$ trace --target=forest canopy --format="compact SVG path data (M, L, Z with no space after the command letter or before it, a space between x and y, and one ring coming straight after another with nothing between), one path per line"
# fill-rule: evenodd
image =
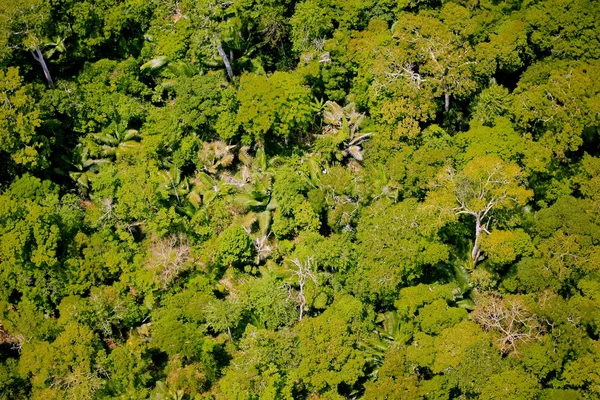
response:
M8 0L0 2L0 399L216 399L460 399L600 399L600 2L591 0Z

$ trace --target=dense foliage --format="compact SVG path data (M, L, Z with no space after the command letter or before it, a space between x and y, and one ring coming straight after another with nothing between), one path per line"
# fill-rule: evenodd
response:
M505 399L599 399L600 387L600 2L593 0L232 0L0 0L0 399Z

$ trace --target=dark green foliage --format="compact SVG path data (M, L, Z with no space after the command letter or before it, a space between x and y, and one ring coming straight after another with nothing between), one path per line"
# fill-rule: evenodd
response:
M223 231L219 238L218 257L217 255L218 261L221 265L226 266L233 265L240 266L250 261L253 254L253 247L252 240L242 226L236 225L228 228Z

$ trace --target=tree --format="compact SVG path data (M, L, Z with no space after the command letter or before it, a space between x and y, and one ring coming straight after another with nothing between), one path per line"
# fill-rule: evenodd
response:
M250 261L252 258L254 247L251 238L241 225L235 225L224 230L220 237L220 243L217 257L220 265L224 266L235 265L240 266Z
M7 301L12 292L21 293L25 298L36 299L42 303L57 295L62 285L57 286L60 248L59 244L64 237L58 213L59 205L58 187L48 181L42 181L27 174L13 182L9 188L0 196L0 235L2 239L0 247L0 262L2 274L0 296ZM27 282L37 282L33 286Z
M509 369L490 377L488 382L482 390L480 399L495 399L500 396L505 399L515 400L525 398L535 398L539 392L539 385L535 378L526 372L515 369Z
M256 279L249 280L246 284L241 285L240 290L241 300L250 317L251 323L257 327L273 330L282 329L290 325L297 319L296 304L290 292L289 287L277 274L265 272L262 276Z
M71 323L65 326L64 330L52 343L44 342L37 342L25 347L20 362L20 371L24 374L31 374L33 386L33 396L57 399L61 398L76 399L92 399L94 394L104 385L97 369L97 362L105 355L92 331L80 324Z
M39 46L43 46L44 29L50 21L50 5L44 1L36 0L20 0L3 4L0 9L0 14L4 16L0 22L0 43L1 51L6 51L6 47L11 48L18 48L22 46L30 52L35 61L39 63L42 68L45 78L50 88L54 89L54 83L44 57L44 55Z
M451 31L440 21L434 18L407 14L403 14L394 26L394 35L400 46L405 46L410 58L406 62L406 64L397 66L396 74L402 76L407 75L412 79L416 79L414 84L419 85L421 80L434 89L434 93L441 93L444 98L444 111L449 112L451 96L467 96L476 89L475 68L476 61L474 52L467 42ZM413 71L414 65L419 65L418 72Z
M478 304L472 314L473 319L482 326L485 330L497 332L497 344L503 354L513 353L517 353L519 344L539 340L544 331L544 327L535 314L531 313L518 297L508 298L502 298L493 296L482 296L477 298Z
M426 216L419 212L417 203L412 200L406 200L397 204L393 204L388 200L379 200L363 210L358 224L357 237L358 266L353 277L356 290L369 297L373 296L385 302L390 302L394 299L399 285L415 282L421 275L426 265L434 265L449 259L448 249L437 237Z
M334 304L318 317L304 320L297 328L299 347L297 354L299 360L298 367L292 371L291 375L295 381L304 383L311 394L333 396L338 394L338 388L343 386L351 387L363 376L366 360L360 351L355 348L356 343L362 332L369 328L371 324L369 313L364 313L362 302L348 295L342 295Z
M153 238L149 258L147 264L147 268L152 269L164 288L165 288L182 273L191 261L189 240L182 234L177 235L172 235L167 238Z
M244 74L240 80L240 90L238 94L239 107L236 120L243 132L242 141L246 144L256 143L264 144L271 140L283 139L286 143L296 135L303 133L311 123L313 111L309 89L302 85L302 80L298 74L279 71L268 77L252 74Z
M316 150L333 155L331 158L341 161L351 157L358 161L362 161L363 159L361 144L367 140L373 133L359 133L360 127L365 115L357 112L354 104L350 103L346 107L342 107L336 103L328 101L325 105L323 116L325 124L323 128L323 134L318 136L314 146Z
M535 138L552 151L561 159L565 159L569 153L575 151L583 144L587 132L597 131L598 127L597 115L600 105L595 95L600 85L600 80L597 72L600 66L597 62L588 63L580 61L576 62L554 61L547 60L534 65L529 69L520 80L517 88L513 93L512 105L511 110L515 116L519 126L525 131L533 132Z
M138 131L134 129L127 129L119 123L112 123L106 130L105 132L92 135L91 139L99 145L100 145L102 150L98 154L93 156L98 156L116 158L129 149L136 148L140 146L139 140L140 136Z
M264 329L258 329L248 326L233 356L232 362L224 370L223 375L217 384L216 399L245 398L243 397L262 398L272 400L291 396L291 386L288 381L287 375L298 363L296 353L298 345L296 333L290 330L271 331Z
M23 84L23 80L19 73L19 69L11 67L4 71L0 70L0 151L7 153L16 164L25 166L31 169L42 168L47 165L46 155L48 143L47 139L36 133L37 128L41 125L40 111L34 105L34 99Z
M432 189L427 196L426 207L439 215L455 215L466 214L475 218L475 240L470 254L475 266L481 256L480 237L482 233L489 233L493 213L524 205L532 197L533 192L523 187L524 175L518 165L506 162L494 156L482 156L474 159L465 165L463 169L459 171L450 166L443 168L432 185Z
M303 263L297 258L290 261L294 267L291 270L292 274L297 278L297 284L299 287L298 295L299 311L299 320L301 321L303 317L306 304L305 287L308 282L312 281L316 286L317 281L311 264L313 260L309 258Z
M298 52L305 51L318 46L317 44L320 39L322 42L333 26L332 19L328 14L328 10L316 1L308 1L298 2L295 7L294 14L290 21L292 28L291 36L294 50Z

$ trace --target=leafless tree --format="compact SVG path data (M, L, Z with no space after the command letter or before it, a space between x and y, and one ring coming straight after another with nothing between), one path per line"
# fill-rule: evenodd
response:
M481 297L475 309L471 315L473 319L487 331L491 331L498 334L497 342L502 354L517 353L517 347L519 343L526 343L535 340L539 340L544 329L536 314L530 312L523 303L522 301L517 298L506 299L496 295Z
M151 246L150 255L147 266L151 269L155 269L160 272L160 278L164 288L174 279L178 276L191 259L190 254L190 246L189 241L186 236L182 234L177 235L172 235L167 238L155 238Z
M291 270L292 274L296 276L298 281L299 291L297 297L297 301L299 305L299 320L302 321L306 304L305 287L309 280L313 280L313 283L317 284L317 280L313 270L312 263L312 258L308 258L305 262L301 262L297 257L291 261L294 267Z

